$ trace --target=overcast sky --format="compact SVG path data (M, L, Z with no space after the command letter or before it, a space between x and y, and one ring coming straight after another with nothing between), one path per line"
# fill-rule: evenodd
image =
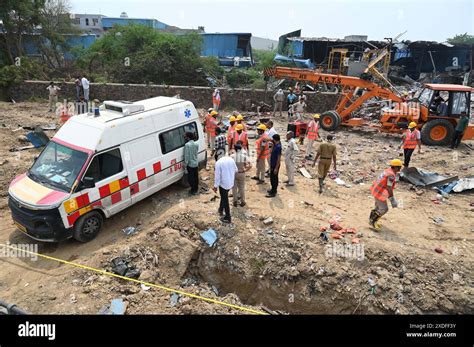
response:
M474 33L474 0L452 0L446 1L432 0L269 0L97 0L69 0L74 13L98 13L109 16L119 16L122 11L127 12L129 17L154 18L167 24L185 28L196 28L203 25L206 32L250 32L255 36L276 39L281 35L302 28L302 36L319 37L342 38L347 35L368 35L370 40L382 40L386 37L396 37L400 32L408 31L400 40L426 40L441 41L460 33Z

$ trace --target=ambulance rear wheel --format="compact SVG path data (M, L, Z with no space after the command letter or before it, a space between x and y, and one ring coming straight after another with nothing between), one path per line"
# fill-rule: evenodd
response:
M321 115L320 120L320 127L326 131L332 131L336 130L339 126L341 122L341 118L339 114L335 111L326 111Z
M73 237L78 241L83 242L87 242L95 238L99 232L102 227L103 223L103 217L101 213L97 211L92 211L80 217L75 224L74 227Z

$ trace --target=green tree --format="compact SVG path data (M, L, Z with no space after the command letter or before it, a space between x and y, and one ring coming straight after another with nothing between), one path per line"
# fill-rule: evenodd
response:
M78 52L78 63L83 68L87 68L90 74L101 74L109 81L129 83L188 84L207 85L203 71L204 64L200 57L202 39L198 34L194 33L183 35L174 35L157 31L152 28L140 25L116 26L86 50Z
M15 64L15 58L20 57L24 55L23 39L25 34L32 34L35 27L41 23L40 16L40 12L44 5L45 0L1 0L2 3L0 7L0 19L3 23L3 24L0 30L0 41L1 45L5 51L7 58L11 64Z
M274 61L275 54L273 51L269 51L254 49L253 51L253 55L255 62L255 67L258 71L262 71L265 69L264 68L273 66L275 64Z
M449 38L448 37L447 42L454 45L455 44L469 44L474 45L474 35L470 35L466 33L462 34L460 34L453 36L455 37Z
M64 64L64 59L63 54L69 51L71 48L67 40L73 35L77 35L81 32L73 27L69 14L70 10L70 6L67 0L46 0L44 5L40 11L41 34L36 41L43 58L48 65L52 67L62 67Z

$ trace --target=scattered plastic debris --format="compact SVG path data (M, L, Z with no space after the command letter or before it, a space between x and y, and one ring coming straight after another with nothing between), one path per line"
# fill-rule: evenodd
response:
M38 148L44 146L49 142L49 138L48 137L40 127L36 127L34 131L27 134L26 136L28 140L29 141L33 144L35 148Z
M174 294L171 294L170 301L170 305L171 307L175 307L179 302L180 296L181 298L180 294L176 293L172 293Z
M104 307L100 309L99 314L112 315L124 315L126 311L128 304L121 299L113 299L111 302L110 306L104 306Z
M438 248L433 249L436 250L434 251L441 254L442 252L443 254L443 250L442 249L438 247Z
M435 222L433 223L440 225L444 223L444 219L441 217L435 217L431 219Z
M217 239L217 234L215 230L213 229L208 229L200 234L201 236L208 245L208 246L212 247L216 241Z
M130 226L128 227L127 227L121 230L127 235L131 235L137 232L139 230L135 227Z
M312 177L310 173L304 168L300 168L299 171L305 178L312 179Z

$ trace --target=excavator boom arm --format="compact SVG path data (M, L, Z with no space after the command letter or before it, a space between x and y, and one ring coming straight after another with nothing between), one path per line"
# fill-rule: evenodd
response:
M376 83L361 78L343 75L327 74L316 70L312 70L296 68L282 67L278 66L264 69L264 75L267 77L273 77L281 79L288 79L311 82L315 84L321 83L330 84L341 86L343 90L350 90L349 95L354 96L354 90L357 88L365 89L367 92L355 100L349 100L349 97L342 97L339 103L336 107L343 121L348 118L352 111L361 106L364 101L372 97L379 97L391 100L397 102L402 102L403 100L391 90L380 86Z

